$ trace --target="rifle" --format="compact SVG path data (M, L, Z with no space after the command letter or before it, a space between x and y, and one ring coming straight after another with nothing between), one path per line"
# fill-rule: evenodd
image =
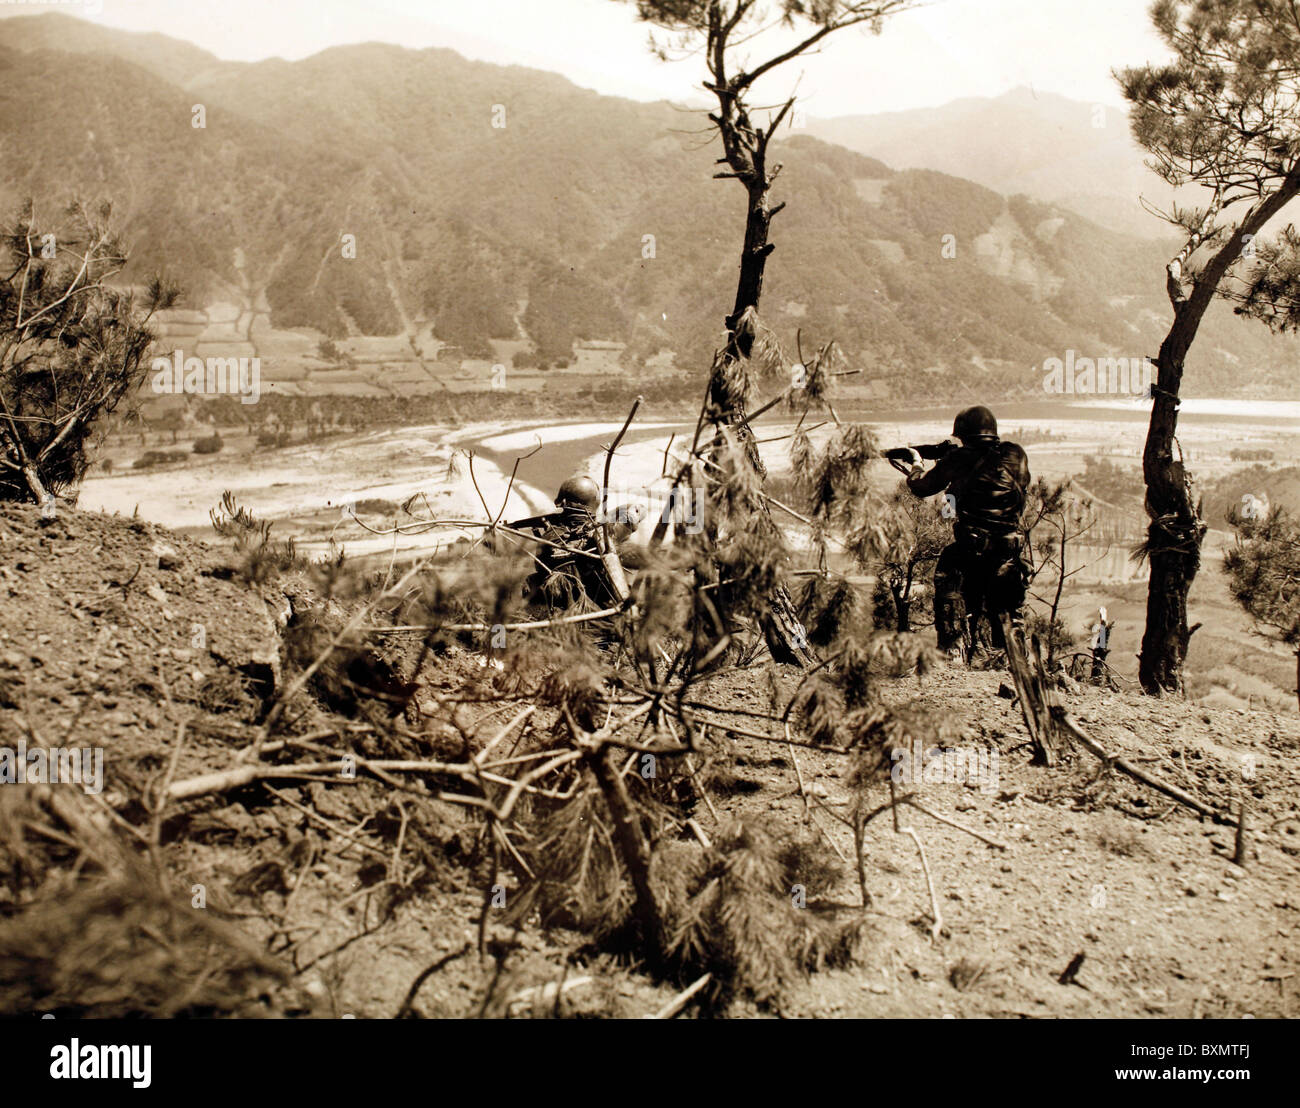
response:
M911 465L911 454L914 450L922 459L933 461L941 459L953 450L960 446L960 442L952 437L937 443L892 448L883 452L882 456L889 461L891 465L901 473L909 474Z

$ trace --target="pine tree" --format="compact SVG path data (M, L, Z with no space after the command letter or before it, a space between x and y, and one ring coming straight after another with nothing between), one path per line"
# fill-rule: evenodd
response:
M1300 523L1278 506L1261 518L1252 518L1234 510L1229 517L1237 532L1236 545L1225 553L1224 569L1228 576L1230 592L1256 622L1257 627L1295 650L1297 662L1297 697L1300 702Z
M178 293L158 278L141 294L108 283L125 267L128 253L110 225L111 210L107 203L94 210L78 203L69 207L62 225L40 224L30 201L5 232L0 248L9 263L0 279L0 499L47 503L54 494L80 483L88 465L86 444L102 420L137 391L148 372L147 354L154 337L147 324L153 311L172 305Z
M1184 245L1166 267L1166 286L1174 317L1158 354L1151 418L1143 458L1149 528L1145 550L1151 564L1146 622L1138 676L1146 692L1180 691L1188 641L1187 597L1199 566L1205 527L1181 453L1175 454L1179 394L1186 358L1207 309L1216 295L1237 301L1239 312L1279 327L1294 326L1299 252L1293 235L1267 246L1261 236L1266 224L1300 192L1300 131L1294 110L1300 91L1300 29L1291 0L1160 0L1151 8L1154 26L1175 57L1168 63L1126 69L1117 75L1131 110L1134 138L1153 155L1152 168L1174 186L1199 185L1213 194L1205 210L1174 209L1164 217L1186 233Z

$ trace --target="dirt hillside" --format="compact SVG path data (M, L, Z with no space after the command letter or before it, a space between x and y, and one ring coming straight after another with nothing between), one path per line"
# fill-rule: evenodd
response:
M480 958L478 924L490 869L465 807L358 781L279 780L156 801L171 786L249 764L249 744L273 696L302 671L283 636L304 598L292 581L245 582L227 552L131 519L72 511L44 523L34 508L0 505L0 747L103 747L105 785L74 814L53 801L33 816L37 786L0 791L0 1011L359 1015L641 1015L654 1011L676 992L574 931L500 927L489 914ZM980 839L908 807L898 817L920 837L943 923L936 936L916 841L881 816L866 829L867 937L851 966L814 973L762 1012L795 1016L1294 1016L1300 1013L1300 723L1293 714L1199 707L1086 686L1061 693L1061 702L1105 748L1228 813L1248 800L1250 833L1244 867L1233 864L1234 835L1080 752L1059 768L1034 767L1018 708L1000 691L1007 674L945 668L926 677L881 678L887 702L915 704L948 720L948 746L971 755L980 779L917 782L919 799L934 813L979 833ZM850 829L840 820L849 796L842 756L726 732L762 729L743 712L767 712L798 683L796 671L761 666L712 678L699 696L722 710L700 714L714 725L691 815L706 839L736 818L761 823L782 840L818 839L843 860L817 880L820 901L845 908L859 904ZM302 760L337 756L431 758L459 737L430 734L423 749L375 749L361 713L316 681L292 698L280 742ZM131 973L83 963L51 907L76 902L119 949L141 952ZM484 657L451 650L433 666L426 696L448 695L484 671ZM461 737L506 725L513 703L465 705ZM102 838L98 855L54 819L59 812ZM37 936L62 951L38 967L20 955ZM86 874L100 869L118 885L86 890ZM195 960L176 948L193 941L209 953ZM560 997L537 989L564 980ZM739 1002L730 1014L760 1011Z

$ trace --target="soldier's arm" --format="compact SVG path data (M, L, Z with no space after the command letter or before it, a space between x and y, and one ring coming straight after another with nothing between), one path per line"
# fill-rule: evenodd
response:
M939 460L927 473L918 466L913 469L906 480L909 490L915 495L922 498L931 496L946 489L956 476L960 465L954 452Z
M1031 478L1027 455L1023 449L1016 444L1014 451L1011 451L1008 460L1013 478L1021 489L1027 489L1031 482Z

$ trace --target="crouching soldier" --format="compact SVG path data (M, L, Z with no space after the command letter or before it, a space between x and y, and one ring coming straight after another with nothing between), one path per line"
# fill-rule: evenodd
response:
M600 522L600 488L591 477L575 476L564 481L554 498L557 510L510 524L512 529L530 531L537 540L531 552L537 565L523 587L531 604L554 612L589 603L594 609L618 606L627 592L616 553L606 550ZM634 522L617 519L610 530L615 535L630 534L640 520L638 516Z
M1028 459L1021 445L999 440L995 416L987 407L977 406L962 410L955 419L951 446L927 473L916 450L906 485L919 498L945 492L955 512L954 541L939 555L934 578L934 604L938 646L954 660L968 658L982 614L988 615L994 647L1005 647L999 616L1007 613L1015 623L1021 620L1029 571L1023 559L1024 536L1022 518L1030 477Z

